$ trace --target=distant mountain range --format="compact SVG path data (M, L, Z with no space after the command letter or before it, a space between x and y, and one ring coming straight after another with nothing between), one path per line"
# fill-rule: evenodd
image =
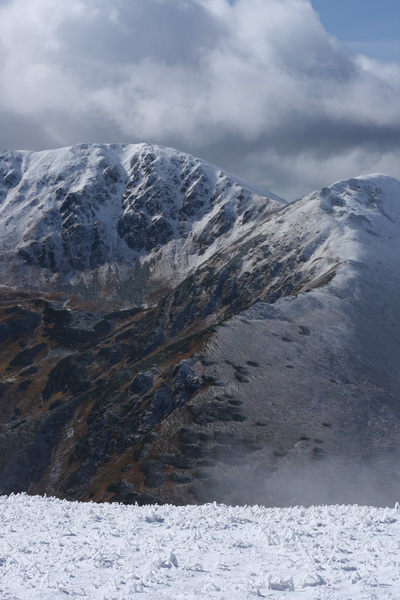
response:
M92 144L44 152L3 152L0 156L0 342L0 493L25 491L74 499L147 503L158 502L186 503L216 500L228 503L296 504L355 502L382 504L396 502L399 493L400 385L400 182L380 174L346 180L289 203L199 159L169 149L146 145L108 145Z

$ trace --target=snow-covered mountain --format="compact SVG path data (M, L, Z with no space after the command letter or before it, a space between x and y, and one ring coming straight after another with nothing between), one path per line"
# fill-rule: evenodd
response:
M70 499L112 500L128 503L220 501L234 503L292 504L322 502L394 503L399 496L400 376L400 182L380 174L340 182L286 205L271 194L263 196L250 186L208 164L174 151L146 146L107 146L93 145L42 153L13 153L3 157L4 185L9 186L2 202L2 284L0 314L1 365L0 492L52 493ZM130 308L122 311L113 298L123 298Z
M1 276L10 283L45 289L59 289L80 284L80 290L105 295L143 298L143 294L155 287L170 286L170 280L180 280L219 249L234 240L239 230L243 233L268 214L281 206L283 201L272 194L266 195L245 182L203 161L171 149L144 144L120 145L81 144L77 146L42 152L8 152L0 154L0 232Z
M230 402L230 395L246 419L240 425L240 435L258 445L253 451L225 455L224 468L219 464L207 467L208 480L197 482L196 491L199 499L206 498L211 486L220 499L230 498L231 502L255 502L263 498L272 505L344 502L369 502L379 504L395 502L400 493L399 444L400 435L399 372L400 348L400 182L383 176L375 175L342 182L290 204L264 226L267 241L260 243L258 250L262 257L267 246L286 250L292 267L285 273L285 262L280 258L281 288L273 278L271 288L265 292L264 299L226 322L209 340L204 350L210 372L224 393L211 389L197 397L194 413L196 422L212 417L213 407ZM249 272L255 273L258 265L254 259ZM230 441L232 449L239 440L233 436ZM237 435L237 426L230 426L230 433ZM242 479L236 484L238 464ZM260 262L260 269L266 269L268 263Z

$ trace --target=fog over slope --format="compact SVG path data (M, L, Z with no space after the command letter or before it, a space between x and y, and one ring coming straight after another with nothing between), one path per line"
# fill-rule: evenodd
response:
M215 466L211 485L216 494L230 494L231 502L265 501L274 505L323 502L370 502L381 504L395 502L399 492L398 442L400 430L398 393L400 348L399 335L400 311L398 301L400 290L399 249L400 183L379 174L336 184L290 205L260 228L266 239L257 246L257 262L264 248L285 248L285 255L300 257L300 266L292 268L291 280L300 280L308 272L314 275L309 282L273 303L259 303L225 323L213 336L203 352L224 394L211 389L196 400L206 413L213 415L209 407L233 397L247 418L240 426L229 426L232 433L251 437L260 447L245 460L237 456L241 475L240 481L234 456L222 452L224 465ZM208 497L207 480L197 488L199 498ZM246 268L254 272L251 250L246 258ZM279 269L285 268L281 254L275 258Z
M2 281L0 313L1 358L0 491L54 494L69 499L149 503L160 502L187 503L210 501L275 505L348 502L394 504L399 490L399 402L400 181L378 174L342 181L288 204L207 163L175 151L154 146L82 145L61 150L38 153L5 153L2 158Z

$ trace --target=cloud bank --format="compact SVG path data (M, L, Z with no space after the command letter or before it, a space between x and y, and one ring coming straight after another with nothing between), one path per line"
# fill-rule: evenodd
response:
M353 54L324 30L309 0L162 0L70 0L66 3L43 0L0 0L0 145L2 149L23 148L40 149L82 142L150 142L177 147L215 163L283 195L294 197L340 178L380 171L400 177L400 65L383 63Z

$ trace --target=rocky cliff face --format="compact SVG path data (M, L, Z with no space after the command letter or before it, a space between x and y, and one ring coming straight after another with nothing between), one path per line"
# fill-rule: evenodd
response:
M13 283L37 276L37 285L48 290L1 287L0 320L1 359L0 492L48 493L71 499L133 502L256 502L268 504L353 501L383 503L396 497L400 474L398 470L399 408L399 269L400 182L379 175L342 182L287 205L260 195L214 167L177 152L146 147L82 147L58 151L57 168L47 161L47 180L42 171L43 186L34 189L20 182L32 180L35 155L14 155L3 178L10 188L2 205L2 225L18 224L16 252L11 250L11 237L4 236L3 269L13 273ZM51 171L64 172L63 197L50 196L57 179ZM55 263L41 262L50 239L56 244ZM118 293L112 293L98 282L107 270ZM98 295L88 300L88 288L93 293L96 272ZM35 212L30 204L35 194L40 208ZM36 230L25 228L35 215ZM97 226L99 243L90 237ZM103 258L89 253L94 245ZM73 252L82 247L80 261Z

